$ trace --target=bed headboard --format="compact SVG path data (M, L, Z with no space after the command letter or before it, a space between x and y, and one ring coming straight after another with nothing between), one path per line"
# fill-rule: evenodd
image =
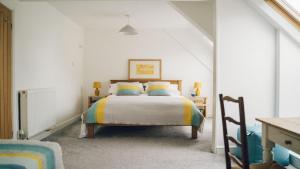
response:
M178 89L182 94L182 80L152 80L140 79L136 79L134 80L110 80L110 83L113 84L119 82L138 82L142 83L153 82L170 82L172 84L176 84L178 85Z

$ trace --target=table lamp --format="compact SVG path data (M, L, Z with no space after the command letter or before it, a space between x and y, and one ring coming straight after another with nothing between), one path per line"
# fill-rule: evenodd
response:
M101 82L95 81L93 84L93 88L95 88L95 96L99 96L100 95L100 91L99 90L101 87Z
M200 96L202 84L201 82L195 82L194 84L194 88L196 91L196 96Z

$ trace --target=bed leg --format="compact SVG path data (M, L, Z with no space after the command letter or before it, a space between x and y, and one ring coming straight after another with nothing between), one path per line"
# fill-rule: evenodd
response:
M87 138L94 138L95 135L94 132L95 125L93 124L86 124L87 126Z
M197 139L198 135L198 128L193 126L192 127L192 139Z

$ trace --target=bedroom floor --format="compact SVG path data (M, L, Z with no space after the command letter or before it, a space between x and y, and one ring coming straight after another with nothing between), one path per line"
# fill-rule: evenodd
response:
M211 119L206 120L203 133L198 135L198 139L194 140L190 139L191 135L191 127L107 127L99 128L95 139L77 139L80 129L80 122L75 123L59 132L52 135L45 139L46 140L58 142L62 146L64 164L66 169L216 169L225 168L224 156L210 153L211 135Z

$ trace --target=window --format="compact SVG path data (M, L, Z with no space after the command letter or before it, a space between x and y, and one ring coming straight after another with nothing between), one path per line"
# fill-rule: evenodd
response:
M267 3L278 12L292 24L298 28L300 31L300 0L266 0Z

